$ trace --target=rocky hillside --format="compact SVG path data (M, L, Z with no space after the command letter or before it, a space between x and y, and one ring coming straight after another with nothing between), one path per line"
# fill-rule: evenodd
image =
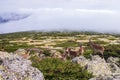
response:
M91 74L92 72L95 77L90 79L91 80L120 80L120 65L119 61L120 59L118 58L109 57L107 60L108 61L106 61L97 55L95 56L91 56L91 59L87 59L83 56L77 57L72 60L72 62L78 63L79 64L85 68L83 69L87 69Z
M43 74L38 69L31 66L31 61L23 58L23 57L16 54L4 52L0 52L0 80L44 80Z

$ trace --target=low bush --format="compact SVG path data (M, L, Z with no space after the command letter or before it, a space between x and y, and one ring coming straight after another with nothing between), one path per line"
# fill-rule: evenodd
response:
M106 59L112 56L113 57L119 57L120 59L120 45L107 45L109 46L105 46L104 56L105 58Z
M37 59L36 58L32 58L33 64L32 62L32 66L36 67L37 68L41 71L42 71L46 80L87 80L91 78L92 77L94 76L86 70L85 70L77 64L67 61L63 61L59 59L51 58L46 58L38 62L33 59Z

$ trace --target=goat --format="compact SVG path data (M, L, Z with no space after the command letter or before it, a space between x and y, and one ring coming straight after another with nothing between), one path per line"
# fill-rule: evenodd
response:
M69 56L73 58L77 56L78 55L77 51L74 51L70 49L72 48L68 48L68 54L71 55Z
M89 44L92 49L93 49L93 53L95 54L97 54L95 53L99 51L103 58L104 49L105 50L103 46L96 44L91 41L91 39L89 39Z
M81 43L80 43L78 52L79 52L80 55L84 55L83 54L85 50Z

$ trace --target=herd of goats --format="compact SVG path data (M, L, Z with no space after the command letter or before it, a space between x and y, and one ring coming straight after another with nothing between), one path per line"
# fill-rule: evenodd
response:
M68 58L66 57L71 57L72 58L76 57L80 55L83 55L85 51L85 49L81 43L79 45L79 49L77 50L73 50L70 48L65 48L63 54L61 54L61 58L62 60L66 60ZM95 54L99 52L102 56L103 57L104 50L105 50L103 46L96 44L91 41L91 40L90 38L88 43L93 51L94 55ZM27 53L23 55L26 59L27 56L29 56L29 52L32 51L33 51L37 50L39 54L37 55L40 56L41 56L42 52L41 50L37 49L27 49L27 51L26 49Z

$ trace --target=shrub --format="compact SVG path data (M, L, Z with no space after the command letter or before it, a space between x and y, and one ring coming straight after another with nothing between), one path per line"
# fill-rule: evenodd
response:
M43 52L44 55L45 53L45 56L50 56L51 55L50 50L44 49Z
M37 68L41 71L42 71L46 80L87 80L91 78L92 77L93 77L91 73L87 73L89 72L86 70L85 70L77 64L67 61L63 61L59 59L51 58L46 58L44 59L39 62L34 61L34 59L31 60L33 61L32 65Z
M104 55L105 59L106 59L111 56L114 57L119 57L120 59L120 45L109 45L105 47L105 50Z
M84 53L84 57L88 58L86 59L91 58L90 55L91 54L94 52L92 50L88 50Z

